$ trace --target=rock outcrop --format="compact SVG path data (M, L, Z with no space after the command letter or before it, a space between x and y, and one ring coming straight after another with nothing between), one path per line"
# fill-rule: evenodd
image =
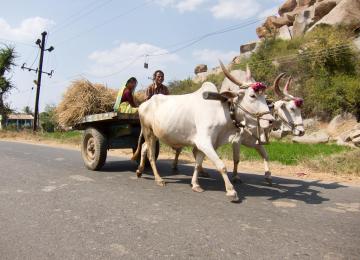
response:
M326 24L333 25L342 24L360 26L360 0L288 0L279 8L278 12L279 16L269 16L266 20L256 31L259 38L265 38L274 35L282 39L287 39L300 36L316 27L318 24Z
M208 69L207 65L203 64L199 64L201 65L197 65L194 70L194 73L197 74L201 73L209 71L208 70Z

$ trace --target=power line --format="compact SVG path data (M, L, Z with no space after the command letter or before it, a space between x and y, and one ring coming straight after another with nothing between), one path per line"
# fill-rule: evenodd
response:
M166 51L162 53L158 53L154 52L151 54L147 54L145 53L137 56L133 59L126 65L119 70L107 75L103 76L96 76L94 77L101 78L106 78L120 73L126 70L127 69L137 61L142 58L148 57L152 57L163 56L173 54L180 51L190 47L195 44L203 40L212 36L213 36L240 29L258 22L263 20L265 18L261 18L254 20L244 24L245 23L230 26L222 29L205 34L193 39L193 40L185 42L186 44L185 45L175 49L174 50ZM180 44L176 44L172 46L177 46ZM124 61L119 61L122 62L126 62Z
M82 8L81 10L73 13L69 16L62 20L63 21L55 25L52 29L52 30L56 31L58 27L59 28L60 28L70 20L76 17L77 17L88 9L95 4L98 3L98 0L94 0L96 1L93 1L83 7Z
M1 41L5 41L15 43L26 46L36 48L38 47L32 44L19 41L12 40L10 39L0 38Z
M130 14L141 8L146 6L155 1L156 0L148 0L128 10L101 23L94 26L87 30L81 32L59 43L57 44L59 45L63 45L61 44L67 43L79 37L84 34L88 33L113 21L120 18Z
M70 21L58 29L55 30L51 33L56 33L68 27L76 22L92 13L97 10L103 7L113 1L114 0L108 0L104 2L99 4L92 8L88 11L81 15L75 16L75 19L70 20Z

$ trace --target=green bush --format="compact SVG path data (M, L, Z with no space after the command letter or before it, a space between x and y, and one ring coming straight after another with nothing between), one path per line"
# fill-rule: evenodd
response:
M58 124L55 118L55 112L56 106L52 105L46 105L44 112L40 113L40 124L43 131L48 132L54 132L55 130L58 126Z

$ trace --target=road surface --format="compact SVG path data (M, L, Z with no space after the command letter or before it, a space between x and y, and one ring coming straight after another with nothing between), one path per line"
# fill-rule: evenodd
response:
M236 186L243 202L236 204L231 203L226 199L222 181L215 172L210 172L213 178L200 180L206 192L200 194L192 192L189 185L193 168L185 165L180 166L178 175L174 175L168 162L160 160L160 170L169 184L164 188L156 186L150 171L141 179L135 179L136 163L123 159L110 157L102 172L90 172L83 167L80 153L76 151L10 142L0 142L0 259L228 259L360 259L360 187L349 187L336 183L327 184L282 178L274 178L274 187L267 186L259 175L243 174L244 183Z

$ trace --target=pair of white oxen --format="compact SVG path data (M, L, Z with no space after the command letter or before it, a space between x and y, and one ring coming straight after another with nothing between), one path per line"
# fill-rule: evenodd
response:
M294 97L287 92L291 81L291 76L287 82L282 92L279 87L279 83L284 74L280 74L274 81L273 87L280 100L275 102L272 109L268 106L265 96L265 89L253 87L258 85L252 77L249 68L244 75L239 75L238 71L229 72L220 61L221 67L226 77L219 93L215 85L209 82L205 82L200 89L191 94L179 95L156 95L139 107L139 115L145 143L141 146L140 141L133 159L141 155L141 160L136 174L140 178L144 170L146 155L149 159L155 178L155 182L162 187L166 184L157 171L155 156L155 149L157 138L177 151L173 166L176 167L181 148L185 146L192 146L196 162L191 184L194 192L203 192L198 180L199 175L202 171L202 164L206 155L216 167L225 182L226 194L232 201L239 201L237 193L229 179L224 162L220 159L216 151L219 146L228 143L233 143L233 151L234 167L232 181L240 180L237 171L240 153L240 144L250 147L255 148L264 160L265 174L266 180L271 184L271 174L268 164L268 155L262 144L268 142L268 135L271 130L279 130L283 136L289 133L300 136L304 134L304 129L301 114L302 99Z

